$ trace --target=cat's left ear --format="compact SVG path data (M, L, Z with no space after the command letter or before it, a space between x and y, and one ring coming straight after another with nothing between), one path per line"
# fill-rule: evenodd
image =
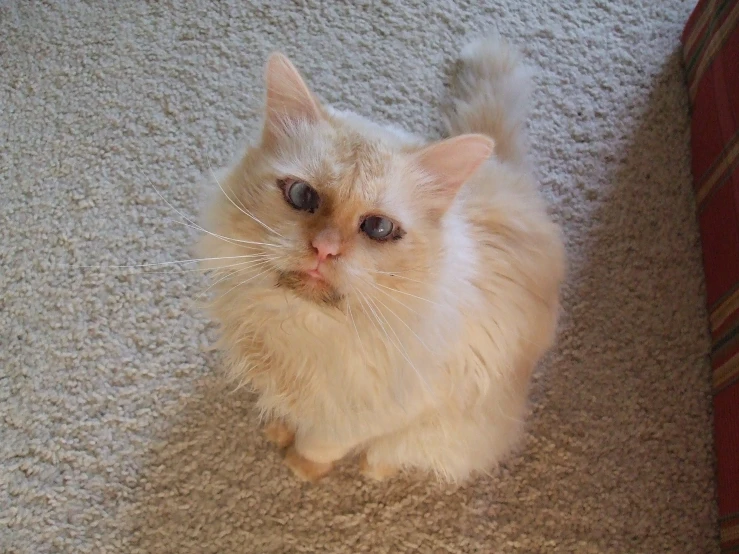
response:
M423 172L426 178L421 188L422 200L435 212L443 213L449 206L461 187L493 153L494 147L494 142L492 138L479 134L466 134L437 142L425 147L414 155L414 162Z
M268 59L265 72L266 90L266 104L265 125L263 133L263 139L266 144L277 139L281 136L289 134L290 130L302 122L315 123L323 119L323 113L318 102L295 67L286 56L280 53L274 53Z

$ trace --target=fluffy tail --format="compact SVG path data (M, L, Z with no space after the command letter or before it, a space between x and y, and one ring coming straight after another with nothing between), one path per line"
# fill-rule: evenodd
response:
M526 142L525 129L531 83L531 72L521 64L519 53L496 35L472 42L462 50L452 98L451 108L446 119L450 134L481 133L491 137L496 141L495 152L499 159L514 163L523 163L526 155Z

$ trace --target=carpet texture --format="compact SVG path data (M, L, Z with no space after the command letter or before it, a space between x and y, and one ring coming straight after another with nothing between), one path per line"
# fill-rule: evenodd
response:
M635 0L629 2L554 0L299 2L25 2L0 2L0 553L277 553L281 552L710 553L717 551L704 289L689 170L688 107L677 40L693 1ZM252 397L223 387L217 356L206 351L213 329L190 302L206 285L197 271L173 272L165 265L144 276L132 270L81 268L187 259L194 234L155 191L183 213L196 215L209 167L227 163L259 126L263 64L270 50L284 49L326 101L436 137L442 130L440 111L456 53L467 39L495 27L520 45L538 72L531 127L537 170L556 219L564 226L570 263L559 342L536 376L528 435L523 451L500 471L456 490L405 477L380 485L362 481L348 465L316 487L295 482L257 431Z

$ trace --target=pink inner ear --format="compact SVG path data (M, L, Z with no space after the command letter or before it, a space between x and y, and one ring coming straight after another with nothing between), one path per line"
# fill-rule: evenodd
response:
M290 125L300 121L316 122L323 116L319 104L297 70L287 57L280 53L274 53L268 60L265 75L267 93L266 104L266 127L265 132L269 133L270 131L280 133L287 131Z
M467 134L458 136L435 143L421 150L416 156L417 163L431 178L435 184L434 190L454 196L462 184L492 155L494 148L494 141L489 137L478 134Z

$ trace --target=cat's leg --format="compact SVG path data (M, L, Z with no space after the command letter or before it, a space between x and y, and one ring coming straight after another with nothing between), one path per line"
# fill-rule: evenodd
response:
M487 473L508 454L520 435L520 418L506 417L496 417L490 413L464 414L457 413L452 417L445 417L443 413L437 413L398 432L374 439L366 445L365 457L361 464L363 474L374 479L390 477L399 469L419 471L435 475L443 481L459 483L469 478L474 473Z
M298 434L293 445L287 449L284 462L297 477L305 481L315 482L330 472L333 468L335 463L343 458L353 449L355 445L342 445L311 435L304 435Z
M333 465L331 462L327 463L318 462L307 458L299 452L294 445L295 439L295 430L281 419L275 419L268 423L264 430L264 434L268 441L281 449L287 449L285 453L284 462L293 472L297 476L303 480L312 482L318 480L332 469Z
M294 442L295 434L294 430L282 420L276 419L268 423L264 430L264 434L268 441L281 449L287 448Z
M371 463L368 459L366 451L362 456L360 460L359 466L361 474L373 480L380 481L396 476L400 470L398 466L376 461L377 462Z
M304 481L311 482L316 482L330 472L333 468L333 462L317 462L309 459L298 452L294 445L288 448L285 454L284 463L292 472L295 476Z

